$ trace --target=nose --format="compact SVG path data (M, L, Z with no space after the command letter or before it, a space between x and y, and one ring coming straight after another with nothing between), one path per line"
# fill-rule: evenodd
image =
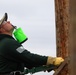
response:
M10 23L10 21L7 21L7 23Z

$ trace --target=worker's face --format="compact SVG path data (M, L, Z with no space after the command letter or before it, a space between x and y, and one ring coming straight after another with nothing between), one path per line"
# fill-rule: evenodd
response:
M1 27L5 32L13 32L14 28L10 22L11 21L4 21Z

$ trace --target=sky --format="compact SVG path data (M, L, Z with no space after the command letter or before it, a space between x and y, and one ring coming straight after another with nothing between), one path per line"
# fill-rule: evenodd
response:
M54 0L0 0L0 19L4 14L6 11L8 14L8 19L12 24L18 26L16 27L21 27L26 35L28 36L28 40L24 43L23 44L24 48L25 48L31 52L34 53L47 56L51 56L55 57L56 55L56 40L55 25L55 13ZM39 72L41 73L37 73L33 75L52 75L53 73L54 72L46 73L48 72L43 73L45 72ZM28 75L30 75L29 73Z

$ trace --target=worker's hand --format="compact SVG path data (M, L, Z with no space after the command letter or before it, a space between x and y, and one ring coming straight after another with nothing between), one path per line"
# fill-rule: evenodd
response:
M54 66L55 65L59 66L63 61L64 63L64 59L62 57L59 57L55 58Z
M63 61L64 63L64 59L61 57L48 57L47 61L47 65L54 64L52 65L59 66Z

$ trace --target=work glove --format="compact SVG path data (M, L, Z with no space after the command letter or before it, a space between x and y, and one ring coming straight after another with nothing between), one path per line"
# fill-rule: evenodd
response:
M60 64L65 61L64 60L62 57L48 57L47 61L47 65L53 65L57 66L62 65Z

